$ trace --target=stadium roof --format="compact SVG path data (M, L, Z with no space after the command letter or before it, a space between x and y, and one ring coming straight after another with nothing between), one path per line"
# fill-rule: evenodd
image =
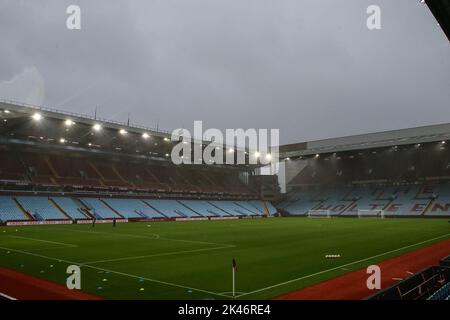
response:
M450 42L450 0L425 0L426 3L433 15L434 15L440 26L446 35Z
M426 143L450 140L450 123L404 129L356 135L344 137L326 139L308 142L284 145L280 146L280 158L315 155L316 154L340 152L347 151L399 146L402 145L412 145L420 143Z
M171 141L172 133L156 128L149 128L137 125L103 119L88 115L62 111L46 107L36 106L5 100L0 100L0 143L33 146L50 149L70 150L81 152L90 152L106 156L115 155L132 156L136 158L164 161L169 161L172 148L179 141ZM228 146L208 141L204 141L192 139L182 139L189 141L193 144L201 144L203 149L206 145L213 145L216 149L220 148L229 151ZM234 148L235 153L246 152L245 157L248 162L248 152L240 148ZM256 165L247 165L251 168Z

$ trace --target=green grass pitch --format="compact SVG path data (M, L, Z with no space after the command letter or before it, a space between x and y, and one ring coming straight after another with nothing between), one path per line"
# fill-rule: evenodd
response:
M116 228L109 224L99 224L94 228L90 225L69 225L6 227L0 227L0 266L10 268L45 279L65 284L67 276L66 269L69 264L81 265L82 290L112 299L230 299L232 287L231 264L234 257L237 262L236 285L237 299L266 299L304 287L419 248L450 237L450 225L446 219L416 219L342 218L322 219L300 218L271 218L215 221L135 223L118 224ZM341 254L340 259L325 259L326 254Z

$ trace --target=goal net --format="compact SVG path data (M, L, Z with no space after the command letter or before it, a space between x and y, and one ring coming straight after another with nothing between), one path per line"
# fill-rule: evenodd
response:
M358 209L358 216L359 218L368 217L374 217L385 218L384 211L385 210L377 209Z
M309 210L308 213L308 217L315 218L331 218L330 211L331 210Z

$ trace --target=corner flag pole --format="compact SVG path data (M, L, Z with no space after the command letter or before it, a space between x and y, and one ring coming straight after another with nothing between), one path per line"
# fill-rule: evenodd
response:
M236 261L233 257L232 264L232 294L234 300L235 297L235 277L236 265Z

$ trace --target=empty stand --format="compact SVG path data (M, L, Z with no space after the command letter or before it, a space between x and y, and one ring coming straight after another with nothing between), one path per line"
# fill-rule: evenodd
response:
M74 220L79 219L87 219L90 217L88 217L83 213L82 209L78 203L73 199L68 197L52 197L51 199L55 204L61 208L61 210Z
M163 218L163 216L154 209L144 202L140 200L136 199L101 199L105 202L112 208L124 217L129 218Z
M93 215L97 218L102 219L107 219L120 218L120 216L104 202L99 199L93 198L80 198L80 201L88 208L92 215Z
M36 220L55 220L68 219L58 208L53 205L51 201L47 197L27 196L19 196L21 197L16 197L16 199L24 209L26 211Z
M145 202L150 206L163 215L171 218L188 217L200 217L200 215L192 210L184 206L176 200L156 199L146 199Z
M13 199L12 197L6 196L0 196L0 221L8 221L23 220L27 220L27 218L23 212L17 205L17 204Z

